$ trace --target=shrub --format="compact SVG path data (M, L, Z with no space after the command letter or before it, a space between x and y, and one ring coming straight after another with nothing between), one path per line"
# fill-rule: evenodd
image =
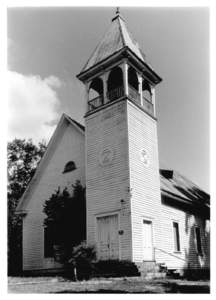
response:
M61 192L60 188L51 195L49 199L45 201L43 211L46 215L44 222L44 226L49 234L47 237L51 242L53 249L55 259L63 263L67 262L70 256L73 247L78 244L85 239L86 233L86 211L85 188L81 184L79 180L73 186L73 192L71 195L65 187Z
M105 261L99 261L94 264L95 268L95 272L97 276L113 276L111 277L117 276L115 277L124 276L138 276L140 275L137 267L133 262L125 260L120 261L118 260L109 260Z
M85 243L87 242L82 242L81 244L73 248L72 254L70 259L68 261L68 266L73 268L75 272L74 275L75 279L79 279L80 280L85 279L89 279L93 274L94 268L94 264L96 257L96 252L94 247L93 246L89 246Z

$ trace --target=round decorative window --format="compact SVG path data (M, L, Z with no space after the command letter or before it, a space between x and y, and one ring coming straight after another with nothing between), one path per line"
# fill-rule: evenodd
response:
M148 152L144 149L141 149L140 154L140 158L144 165L147 166L148 166L150 161L149 158Z
M105 166L111 163L114 157L114 153L112 148L111 147L107 147L103 149L102 149L99 154L99 162L101 166Z

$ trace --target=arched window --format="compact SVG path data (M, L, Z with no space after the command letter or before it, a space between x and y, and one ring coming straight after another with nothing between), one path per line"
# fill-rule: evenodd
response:
M128 72L128 82L131 87L138 91L138 79L136 71L131 67L129 67Z
M117 67L113 68L109 75L107 83L107 88L108 94L107 94L109 101L112 101L117 99L123 96L123 75L122 71L120 67Z
M74 162L72 161L68 161L70 162L67 162L64 168L63 173L70 172L76 169L76 166Z
M150 102L152 102L152 99L151 88L149 84L146 80L143 80L142 89L142 93L144 98Z

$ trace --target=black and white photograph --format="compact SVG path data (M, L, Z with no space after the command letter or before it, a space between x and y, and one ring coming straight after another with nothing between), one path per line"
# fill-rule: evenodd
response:
M210 288L210 57L210 6L118 6L118 1L110 6L7 6L7 75L8 87L7 156L7 269L9 294L63 294L68 293L75 294L210 294Z

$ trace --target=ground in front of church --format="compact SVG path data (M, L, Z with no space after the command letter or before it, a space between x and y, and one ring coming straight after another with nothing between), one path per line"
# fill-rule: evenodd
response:
M111 278L106 278L94 279L86 281L78 281L76 282L68 280L62 277L9 277L8 282L8 292L11 293L146 293L150 294L173 293L210 293L210 285L209 281L193 281L178 279L167 279L169 278L147 280L140 277Z

